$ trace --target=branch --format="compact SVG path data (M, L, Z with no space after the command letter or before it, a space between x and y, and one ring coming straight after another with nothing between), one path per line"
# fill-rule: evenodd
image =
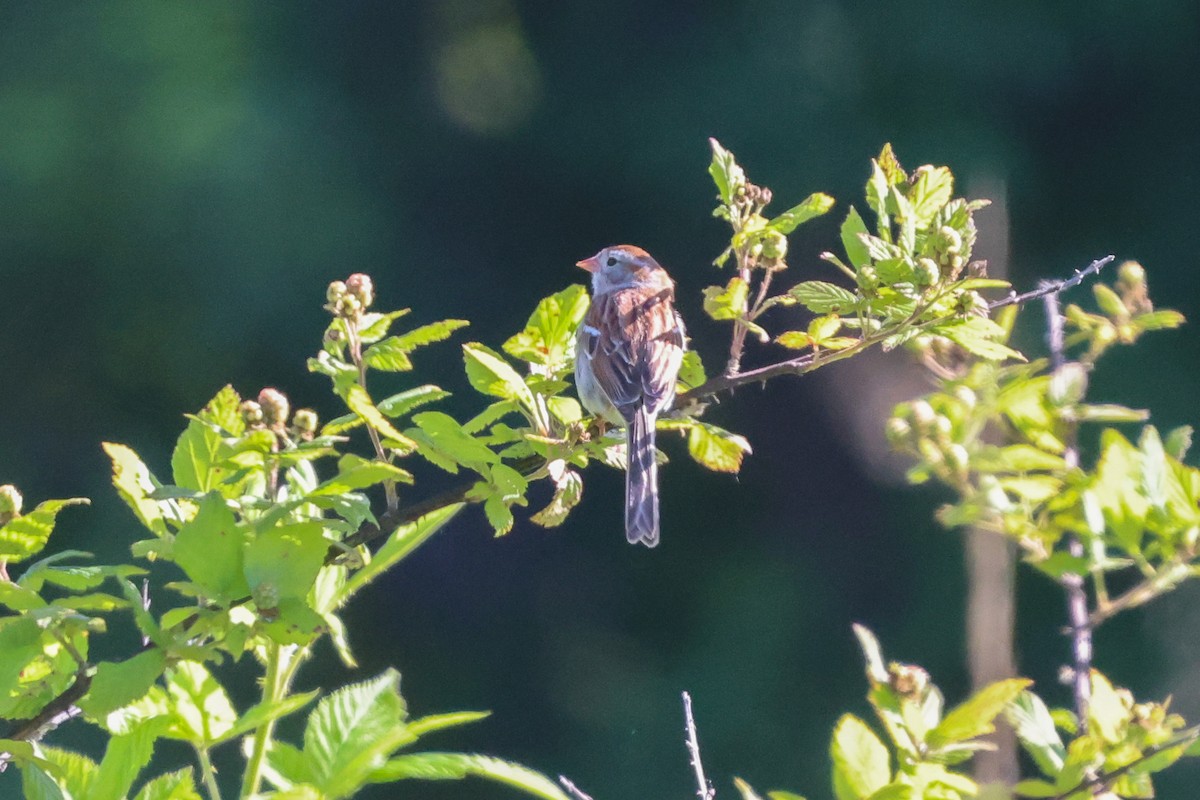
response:
M563 775L559 775L558 781L569 794L576 800L593 800L593 798L578 788L573 782Z
M698 789L697 794L699 800L713 800L716 794L715 790L705 776L702 765L696 727L692 710L692 702L690 694L684 690L682 694L687 738L686 745L689 752L696 779Z
M1190 745L1200 737L1200 726L1188 730L1176 737L1161 744L1148 748L1135 760L1111 771L1102 773L1086 780L1064 793L1053 796L1050 800L1070 800L1081 792L1088 792L1094 794L1099 791L1109 789L1116 780L1157 755L1177 747Z
M1071 278L1040 282L1038 288L1019 295L1012 291L1008 297L989 303L989 309L993 310L1010 305L1020 305L1032 300L1038 299L1051 295L1057 295L1080 284L1088 277L1097 273L1105 266L1114 260L1116 256L1110 255L1094 261L1089 266L1082 270L1076 270Z
M92 677L82 669L77 672L75 681L61 693L44 706L38 714L28 719L12 721L10 728L0 738L11 740L37 741L51 730L80 714L81 710L74 704L86 694L90 687ZM8 753L0 753L0 772L5 769L12 754Z
M1072 653L1073 659L1071 680L1073 688L1075 710L1081 732L1086 733L1091 694L1091 665L1093 653L1092 626L1089 617L1088 603L1083 574L1067 572L1060 578L1067 597L1067 609L1072 641ZM1047 318L1047 341L1052 371L1057 372L1065 365L1064 322L1058 296L1060 290L1047 292L1043 297ZM1064 459L1069 469L1077 468L1079 461L1075 423L1066 425ZM1075 533L1067 534L1068 550L1073 558L1083 558L1085 554L1083 544Z

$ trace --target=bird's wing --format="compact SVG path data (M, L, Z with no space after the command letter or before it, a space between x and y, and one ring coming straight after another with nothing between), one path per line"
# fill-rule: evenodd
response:
M666 288L649 295L637 287L610 293L594 299L585 322L594 332L586 343L596 381L624 418L629 421L638 407L643 406L652 414L657 414L674 399L675 383L684 350L684 333L682 323L674 309L672 289Z

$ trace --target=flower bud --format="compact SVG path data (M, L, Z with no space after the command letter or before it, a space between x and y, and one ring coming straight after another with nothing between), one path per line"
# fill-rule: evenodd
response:
M957 472L965 473L969 462L969 454L966 448L962 444L954 443L947 448L945 454L947 464Z
M326 300L332 305L336 305L337 301L347 293L347 286L345 282L338 280L330 283L327 288Z
M865 291L872 291L879 285L879 278L875 269L868 265L858 269L856 276L856 280L859 286Z
M908 440L912 433L912 427L907 421L898 417L891 417L887 422L885 428L886 439L894 446L902 445Z
M244 400L239 407L239 411L243 419L248 426L253 427L262 425L264 420L264 414L262 406L257 402L253 400Z
M258 402L262 409L264 420L268 426L273 426L285 424L290 412L290 406L287 397L276 389L268 387L261 390L258 396Z
M947 416L938 414L935 418L934 428L938 434L944 437L948 437L953 432L953 421Z
M958 231L949 226L941 226L937 233L936 246L938 251L950 255L956 255L960 253L962 248L962 239Z
M775 230L769 230L765 235L763 241L763 248L762 252L765 258L773 260L783 259L786 256L788 248L788 242L785 235Z
M354 273L346 280L346 286L349 293L353 296L357 298L363 309L368 308L373 304L374 296L373 282L369 275L362 273Z
M1086 394L1088 383L1088 376L1086 368L1078 362L1070 362L1064 364L1050 376L1047 394L1049 401L1056 407L1064 407L1074 405L1082 401Z
M935 423L936 415L931 406L927 401L918 399L910 404L913 419L918 430L927 429Z
M955 398L968 410L974 409L977 402L977 397L975 392L971 388L961 385L955 388L954 393Z
M310 439L316 432L318 425L318 416L316 412L311 409L304 408L296 411L293 417L292 423L296 430L304 437Z
M1137 261L1126 261L1119 266L1118 275L1118 280L1122 283L1132 286L1145 283L1145 270Z
M335 305L335 313L339 316L345 318L357 317L361 312L363 307L361 302L358 297L352 294L347 294L339 299Z
M914 273L914 281L917 286L924 287L931 286L937 283L941 275L940 269L935 261L927 256L918 260Z
M23 500L21 493L12 485L2 485L0 488L0 524L5 524L20 515L22 508Z

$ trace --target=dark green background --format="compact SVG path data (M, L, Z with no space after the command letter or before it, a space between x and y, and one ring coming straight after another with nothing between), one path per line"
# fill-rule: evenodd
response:
M325 379L306 374L303 360L319 346L325 283L358 270L374 274L383 307L412 306L416 323L452 316L472 319L469 337L496 345L518 328L538 298L581 278L573 262L616 240L641 243L673 271L696 346L713 369L721 363L728 331L701 315L700 288L722 279L710 265L726 234L711 212L706 136L718 136L783 205L820 189L839 198L837 210L792 238L792 281L831 275L816 255L836 244L836 225L861 194L871 156L892 140L904 164L948 163L967 193L1006 193L1012 279L1023 288L1111 252L1146 264L1155 297L1195 318L1200 9L1195 2L1058 4L702 2L552 3L461 1L300 3L4 2L0 15L0 482L18 483L30 500L86 494L95 506L65 513L57 542L121 560L137 531L109 487L100 440L129 443L162 475L183 418L229 381L245 395L271 384L333 416ZM599 799L685 797L693 790L682 738L679 690L694 692L707 769L726 798L731 776L827 798L827 733L842 710L867 713L852 620L873 626L891 657L924 663L954 699L964 693L961 540L930 521L939 493L906 489L859 458L847 432L843 419L877 390L871 370L840 381L830 373L743 390L712 417L749 436L756 450L738 479L702 472L669 440L673 464L662 472L663 545L654 551L626 546L620 531L621 475L592 469L582 506L563 529L547 533L521 518L510 536L493 541L480 513L471 509L353 606L346 616L363 669L347 673L325 650L299 683L334 687L396 665L415 712L490 707L490 720L432 745L493 752L572 779ZM1098 665L1148 698L1174 693L1178 710L1200 718L1198 596L1186 590L1099 632ZM1092 384L1103 399L1154 408L1161 427L1196 421L1198 335L1190 329L1160 335L1107 361ZM1063 657L1061 597L1045 580L1022 573L1020 663L1048 695L1066 702L1054 674ZM449 409L464 415L476 407L453 343L420 354L417 377L457 391ZM384 787L376 797L506 797L504 789L470 785ZM1161 783L1163 797L1188 797L1198 773L1189 765ZM86 725L77 722L54 739L87 747ZM979 223L1001 238L1003 213L983 211ZM231 750L218 763L232 779L241 763ZM1029 311L1025 344L1036 349L1036 310ZM107 647L126 651L133 641L118 629Z

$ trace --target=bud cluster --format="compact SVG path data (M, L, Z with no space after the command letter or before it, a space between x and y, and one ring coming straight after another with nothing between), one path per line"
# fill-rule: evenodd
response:
M244 400L238 408L247 427L252 430L267 429L277 433L289 433L296 437L306 441L311 440L317 431L319 422L316 412L310 409L299 409L292 415L290 409L290 403L286 395L274 388L268 387L261 390L256 400ZM289 415L291 419L291 428L288 427Z
M373 282L369 275L362 273L354 273L344 281L332 281L327 288L325 308L337 317L348 319L356 319L374 303Z
M940 479L953 485L962 485L967 481L971 454L962 443L965 429L972 421L977 402L976 393L968 386L960 385L950 394L938 394L898 405L887 423L886 432L890 443L897 449L918 456L929 471Z

